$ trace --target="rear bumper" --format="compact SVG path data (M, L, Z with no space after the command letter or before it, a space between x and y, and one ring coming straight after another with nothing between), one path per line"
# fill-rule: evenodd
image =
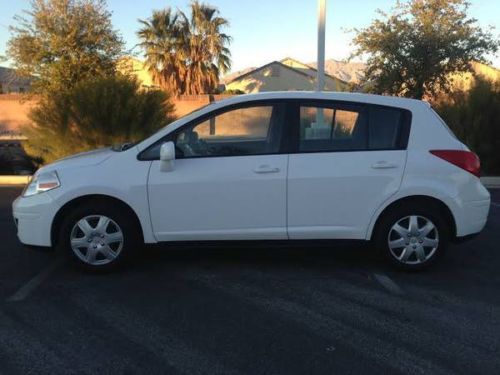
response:
M470 236L477 234L482 231L486 224L490 208L491 202L489 198L484 200L464 202L461 204L460 214L456 216L457 231L456 236L459 242L461 238L466 239Z

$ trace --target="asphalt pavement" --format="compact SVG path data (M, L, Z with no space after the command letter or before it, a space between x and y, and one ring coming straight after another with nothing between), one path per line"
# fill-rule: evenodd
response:
M45 251L27 250L18 243L11 215L11 201L20 193L20 188L0 188L0 374L266 374L500 374L500 190L492 191L493 202L488 223L482 234L470 242L451 246L445 260L433 269L419 273L406 273L393 270L378 258L369 247L352 246L330 247L310 245L274 248L267 247L159 246L145 248L132 266L111 274L89 275L76 270L58 254Z

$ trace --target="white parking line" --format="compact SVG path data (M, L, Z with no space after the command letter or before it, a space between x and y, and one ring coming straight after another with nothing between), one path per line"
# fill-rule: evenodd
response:
M387 275L383 274L373 273L373 279L389 292L393 294L399 295L403 295L404 293L402 289L390 278Z
M48 278L53 271L64 262L64 258L57 258L44 269L20 288L11 296L7 298L7 302L16 302L24 300L27 296L37 288L44 280Z

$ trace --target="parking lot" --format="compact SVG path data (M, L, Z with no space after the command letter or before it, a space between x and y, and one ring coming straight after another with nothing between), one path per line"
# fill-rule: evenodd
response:
M0 136L0 175L30 175L34 173L35 168L32 162L23 149L19 140L2 139Z
M91 275L80 273L56 253L23 249L17 241L10 206L20 188L0 188L0 373L57 373L280 374L395 373L416 374L499 374L500 367L500 190L492 191L493 202L486 230L478 237L467 243L451 246L445 262L424 273L395 272L378 259L369 248L348 246L331 249L312 245L289 248L150 247L144 250L133 266L108 275Z

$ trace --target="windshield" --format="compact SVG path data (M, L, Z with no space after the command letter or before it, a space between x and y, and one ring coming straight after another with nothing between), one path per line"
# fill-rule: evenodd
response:
M180 120L189 116L196 116L196 114L215 104L215 102L212 102L197 108L185 114L173 121L167 124L159 130L160 130L164 129ZM154 133L136 142L130 143L125 143L120 145L116 145L112 147L113 152L114 151L119 152L125 151L147 139L153 135L157 133L157 132Z

